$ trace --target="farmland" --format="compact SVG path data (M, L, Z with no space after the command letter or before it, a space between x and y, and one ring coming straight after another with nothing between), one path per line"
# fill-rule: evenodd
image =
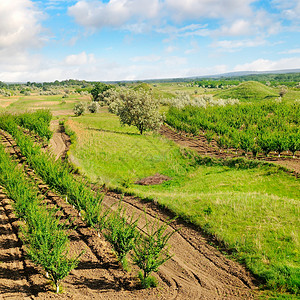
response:
M160 268L156 278L160 284L148 294L149 300L161 295L165 298L175 297L217 297L215 284L219 293L233 299L274 296L294 299L299 292L299 180L294 173L297 169L288 170L269 162L289 160L294 164L299 164L299 148L291 146L291 141L299 142L299 103L295 101L300 93L295 89L289 90L280 102L275 99L280 92L279 88L257 86L257 103L252 99L240 99L243 103L221 107L217 106L176 108L172 105L179 93L186 92L191 100L199 96L209 94L216 99L239 96L236 86L225 89L197 87L197 94L193 84L156 83L139 85L136 90L141 88L153 91L156 98L162 100L161 111L166 113L166 120L174 133L166 137L167 128L159 133L147 132L141 136L135 127L121 126L118 118L104 107L96 113L74 117L72 110L74 104L80 101L88 103L89 95L70 94L67 98L61 98L64 94L50 95L13 96L12 102L0 100L3 112L16 112L48 108L52 111L54 119L63 121L66 131L74 132L73 143L68 153L69 167L53 161L21 131L15 126L22 126L41 136L44 143L52 137L48 130L50 119L40 116L32 121L25 114L12 120L6 115L1 116L1 128L10 134L3 133L2 141L10 148L10 141L15 141L14 148L18 154L11 153L28 164L22 172L35 174L37 180L41 180L39 190L46 195L46 200L60 210L63 218L73 217L77 225L69 229L69 237L76 235L82 246L75 246L73 236L70 240L68 256L71 261L80 255L78 265L62 283L65 292L59 295L79 296L84 285L89 296L94 296L102 290L110 297L146 297L144 291L136 289L138 268L133 265L134 253L130 249L127 263L120 268L116 247L113 251L107 243L113 239L110 233L115 225L107 223L103 232L100 228L104 224L98 221L104 207L113 206L113 212L118 213L117 204L122 198L124 207L122 217L134 226L134 219L129 220L132 214L140 217L136 225L139 229L146 227L143 210L147 210L148 220L155 223L155 215L159 216L161 224L167 224L168 232L181 227L181 231L173 233L168 241L172 257ZM96 288L86 281L76 287L76 294L69 294L77 279L91 276L83 272L86 264L97 265L99 259L103 265L93 276ZM273 142L273 147L265 151L258 139L264 134L268 136L271 127L276 134L286 137L285 146L278 148L278 143ZM138 181L159 173L169 179L160 185L138 185ZM255 133L250 140L257 142L258 149L242 146L242 133L250 134L250 128ZM204 152L190 146L200 136L206 148ZM7 195L3 198L17 201L6 185L8 181L4 178L1 182ZM180 134L192 142L185 147L179 145ZM238 146L233 144L233 133L240 133ZM52 293L49 286L45 291L36 292L46 297ZM240 122L235 128L225 116L232 116L231 121ZM37 125L38 119L46 119L45 127ZM37 279L38 270L28 282L28 286ZM178 218L169 225L166 215ZM98 251L99 247L105 249L106 257ZM100 285L95 278L105 278ZM263 134L256 129L267 128ZM96 195L91 190L91 186L98 191ZM21 255L26 251L26 247L20 250ZM200 120L210 120L205 125ZM131 271L125 272L128 267Z

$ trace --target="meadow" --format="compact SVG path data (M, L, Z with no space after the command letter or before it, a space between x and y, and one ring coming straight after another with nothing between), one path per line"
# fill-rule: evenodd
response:
M231 252L233 257L244 263L253 273L267 281L267 287L297 292L298 288L299 268L299 231L297 227L300 213L299 201L300 197L299 180L275 166L261 165L254 167L241 166L237 167L229 167L216 164L211 166L199 165L195 159L185 157L184 151L172 142L157 134L147 134L142 136L133 128L120 126L118 119L104 109L97 114L69 118L66 123L76 134L77 140L70 153L70 160L94 182L113 188L119 188L124 192L136 194L143 198L151 199L168 208L186 220L199 226L213 236ZM156 173L171 176L171 180L156 186L141 186L134 183L138 180Z
M300 245L299 219L300 215L300 188L299 179L294 175L277 166L260 162L251 163L245 158L233 159L225 165L219 160L204 160L195 153L185 149L157 133L147 133L141 136L136 128L121 126L119 120L104 107L96 114L87 113L78 117L72 116L72 109L75 103L80 101L89 102L89 96L74 94L65 99L60 95L48 96L42 95L22 96L13 98L10 104L8 100L1 106L8 112L17 112L41 108L50 108L55 118L64 119L66 129L75 133L76 139L68 155L72 164L93 183L126 193L140 196L144 200L157 202L185 220L198 226L207 234L215 239L217 246L232 258L244 264L260 281L263 287L282 293L287 292L299 295L300 283L300 255L299 251ZM178 93L188 93L192 98L204 94L208 94L224 98L245 95L244 90L236 90L236 86L223 90L215 88L209 89L185 83L157 83L152 85L148 84L136 85L137 89L142 88L154 92L157 98L176 98ZM252 91L251 99L243 98L244 102L253 101L253 96L260 103L277 97L280 88L263 87L250 83ZM167 176L171 179L159 185L145 186L135 184L138 180L158 173ZM289 102L298 99L300 92L292 88L283 97ZM167 113L169 109L166 105L161 108Z

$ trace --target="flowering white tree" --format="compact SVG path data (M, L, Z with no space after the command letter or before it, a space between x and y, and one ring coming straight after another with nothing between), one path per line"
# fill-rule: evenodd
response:
M159 101L152 97L150 93L142 91L136 91L124 88L118 90L110 91L110 96L106 101L109 106L109 110L119 116L121 123L125 125L134 126L139 130L140 134L142 134L146 131L151 130L155 130L159 129L163 121L163 117L159 111Z

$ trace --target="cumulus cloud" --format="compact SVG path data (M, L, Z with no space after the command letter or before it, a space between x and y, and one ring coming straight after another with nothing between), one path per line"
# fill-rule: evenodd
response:
M0 1L0 71L1 69L0 80L11 81L15 81L20 80L21 74L27 74L27 71L36 69L39 64L40 56L29 54L29 49L38 48L43 45L44 39L42 35L43 28L40 24L40 20L44 17L32 1L28 0L14 0L12 1Z
M275 61L270 60L261 58L251 62L237 65L234 69L236 71L271 71L289 69L293 69L300 68L300 58L298 57L289 57L291 58L286 58Z
M178 0L165 0L165 8L173 13L173 18L176 20L199 19L200 18L215 18L217 19L230 18L238 16L246 16L251 14L251 10L250 5L255 0L225 0L221 1L217 0L190 0L186 1Z
M227 36L235 36L248 35L253 33L254 31L253 25L250 22L250 21L242 19L238 19L231 24L229 25L224 25L214 33L218 34L216 35Z
M146 0L111 0L107 3L103 3L102 1L88 1L82 0L77 2L74 6L69 7L68 11L70 16L74 17L76 22L79 24L89 28L101 28L106 26L119 27L124 25L133 19L140 21L147 19L152 19L156 17L159 11L159 0L154 0L150 1Z
M41 41L40 35L42 28L39 23L39 20L42 16L41 12L37 10L32 1L26 0L16 0L12 1L0 1L0 50L11 49L22 49L40 45Z
M208 18L219 19L230 19L238 17L240 18L244 17L251 16L252 12L251 4L256 0L225 0L221 1L217 0L190 0L186 1L178 0L112 0L105 2L98 0L89 1L87 0L80 0L74 5L69 7L68 11L70 16L74 17L77 23L88 28L98 29L104 27L121 27L129 23L141 23L145 20L160 20L163 24L166 19L172 20L176 22L180 22L188 20L194 20L201 21ZM241 24L235 24L236 27L243 25ZM232 28L233 31L238 29Z
M93 54L86 54L85 50L84 52L77 54L68 55L65 59L65 63L68 65L72 66L76 66L83 65L88 63L92 63L95 61L94 56Z
M279 10L282 17L296 22L297 23L299 23L300 5L300 4L299 0L275 0L271 1L275 8L276 8Z

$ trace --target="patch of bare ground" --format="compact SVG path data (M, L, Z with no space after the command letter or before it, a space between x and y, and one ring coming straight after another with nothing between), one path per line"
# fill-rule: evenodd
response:
M56 160L60 158L63 160L65 159L71 143L70 137L65 133L63 125L60 125L58 120L52 120L50 124L50 128L53 132L53 135L50 141L50 145L49 146L51 151L55 157Z
M167 176L157 173L152 176L147 177L135 182L135 184L144 185L155 185L162 184L163 182L171 180L171 178Z
M209 144L203 133L197 136L193 136L183 132L179 132L167 125L163 125L160 130L160 134L164 136L180 145L184 147L189 148L195 151L199 154L204 156L208 156L225 159L230 158L245 157L245 153L241 150L236 151L235 149L221 149L213 139ZM259 154L256 158L252 157L250 153L246 154L248 158L256 159L273 163L284 167L295 173L298 177L300 173L300 152L298 151L293 159L291 152L286 152L282 153L280 158L277 153L270 153L270 156L268 157Z

